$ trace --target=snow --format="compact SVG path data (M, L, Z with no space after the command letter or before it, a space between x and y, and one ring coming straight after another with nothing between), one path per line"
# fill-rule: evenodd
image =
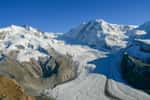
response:
M30 51L29 50L27 51L21 51L18 55L16 60L20 61L21 62L30 62L31 58L34 58L37 62L38 60L38 58L41 57L48 57L48 55L43 54L37 51L32 51L34 50Z
M62 54L69 54L73 56L73 60L79 62L80 66L83 66L81 67L79 67L79 71L77 72L81 73L82 71L83 69L84 71L83 67L86 67L87 69L91 68L89 69L94 69L95 67L95 66L91 64L87 64L87 62L88 62L95 59L99 57L106 57L106 54L108 53L101 51L101 52L95 49L92 49L87 46L76 45L72 45L66 44L66 43L62 41L54 40L52 43L52 41L48 43L56 50L56 51Z
M150 53L148 53L140 51L140 46L133 46L129 48L128 48L126 52L131 56L137 58L145 60L145 61L150 58Z
M127 48L127 52L137 56L137 55L143 57L147 56L147 54L144 54L139 51L139 47L134 46L128 49L128 47L132 46L133 42L135 38L141 35L145 35L147 33L144 31L142 31L136 28L139 26L128 26L112 24L106 22L102 20L96 20L89 23L86 23L82 24L78 27L71 30L67 33L66 32L65 37L81 41L82 42L89 45L94 45L92 44L104 49L93 49L87 46L88 47L78 44L65 44L65 40L61 42L55 44L51 44L52 46L53 47L61 53L67 53L72 54L74 59L78 61L80 63L79 66L80 73L78 77L74 80L57 86L56 88L52 89L48 89L43 92L49 96L52 96L56 98L56 100L149 100L150 96L147 94L139 90L133 88L128 85L127 85L126 81L122 78L120 70L120 64L123 53ZM107 48L104 46L104 42L108 46L112 47L111 50L104 50ZM90 67L92 67L91 69L95 68L96 75L95 73L91 73ZM94 62L92 61L96 61L96 63L90 63L89 65L89 62Z
M80 52L81 54L74 56L82 64L79 64L81 69L83 70L75 80L71 81L61 85L58 85L56 88L52 89L48 89L43 92L49 96L53 96L57 100L113 100L111 99L118 100L149 100L150 98L150 96L144 93L143 92L130 87L131 86L126 85L125 81L123 80L119 71L119 63L121 59L121 53L117 52L108 56L107 57L108 53L100 51L94 52L92 51L94 50L89 48L88 52L86 52L86 49L84 52ZM105 73L99 73L95 74L93 73L89 73L86 68L86 67L83 67L83 61L85 64L84 66L87 66L87 62L91 61L98 58L107 58L105 59L107 63L103 63L95 66L100 68L98 69L100 70L104 70L107 72ZM95 55L99 54L97 53L101 54L98 56L94 56ZM83 59L86 58L88 57L91 59ZM105 92L107 91L109 94L109 95ZM74 48L74 46L71 47ZM91 54L91 58L90 56ZM93 54L93 58L92 57Z
M145 44L150 45L150 39L135 39L135 41L140 42Z
M71 29L70 31L65 34L59 33L58 34L45 32L45 33L39 31L31 27L22 27L14 25L4 28L0 29L0 35L4 32L5 38L0 40L0 49L3 53L8 54L12 51L16 50L20 51L18 52L16 60L20 62L28 62L31 58L36 60L40 57L45 57L50 56L45 53L37 49L40 47L46 50L50 47L54 48L58 52L62 54L68 54L72 55L74 61L79 62L78 71L78 77L75 79L66 83L57 86L53 89L46 89L43 93L49 96L53 96L57 100L150 100L150 96L142 91L135 89L126 84L126 81L122 78L120 70L120 64L122 56L124 51L127 51L129 55L141 57L142 60L150 56L148 53L140 52L139 46L133 44L136 37L137 38L148 33L143 29L145 28L140 29L139 26L127 25L122 25L112 24L105 21L96 19L88 22L89 23L84 23L75 28ZM78 41L78 43L71 43L67 41L67 39L74 40ZM148 44L150 43L149 39L145 40L139 40ZM17 48L18 44L24 47L23 49ZM59 36L66 37L59 41ZM94 46L94 48L91 47Z
M127 46L126 42L127 44L127 39L129 34L124 34L129 32L127 31L130 31L136 28L138 26L128 25L123 25L111 24L103 20L93 20L91 21L90 21L70 30L70 31L65 34L66 37L75 39L81 41L86 44L93 45L97 48L104 48L104 46L109 46L113 48L117 47L118 48L126 47ZM106 47L105 49L107 49Z
M50 91L54 97L56 97L57 100L109 100L109 98L104 94L105 90L105 82L106 78L107 77L96 74L89 74L91 75L87 75L87 76L80 79L77 79L73 81L67 83L59 86L54 89L55 90Z
M32 59L38 60L39 57L45 57L49 56L47 53L47 55L44 53L39 51L38 48L40 45L43 48L47 49L49 45L48 41L49 42L50 40L48 39L52 36L53 36L52 39L54 36L54 35L46 33L44 34L36 29L35 29L31 27L24 27L12 25L12 26L0 29L0 34L4 33L5 34L5 38L0 42L1 50L5 53L3 54L8 54L12 51L19 51L18 55L17 53L17 58L16 60L20 62L28 62ZM23 48L21 49L16 46L20 46ZM47 38L44 37L47 36Z
M140 25L139 25L138 29L141 30L143 30L147 32L148 34L150 31L150 21L146 22L144 24Z

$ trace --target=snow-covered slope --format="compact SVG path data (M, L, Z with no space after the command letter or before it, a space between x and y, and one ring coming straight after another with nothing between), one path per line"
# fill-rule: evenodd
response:
M148 33L150 33L150 21L146 22L144 24L140 25L139 25L138 29L146 31Z
M50 55L46 54L46 49L49 48L50 48L49 42L53 41L50 39L52 36L53 35L46 33L48 34L38 31L38 30L31 27L24 27L12 25L12 26L0 29L0 52L1 50L4 54L8 54L12 52L10 51L17 51L17 60L21 62L25 62L30 61L31 58L35 58L33 59L38 60L39 57L47 57ZM45 49L45 53L44 51Z
M72 29L68 32L66 33L66 37L76 39L82 42L91 46L93 46L97 48L113 49L124 48L128 45L127 44L128 35L131 35L129 34L124 34L137 27L138 26L128 25L123 25L111 24L103 20L93 20L86 23L84 23L77 27Z

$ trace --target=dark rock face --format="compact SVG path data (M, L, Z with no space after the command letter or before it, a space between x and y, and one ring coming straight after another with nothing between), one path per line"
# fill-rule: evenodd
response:
M52 57L51 57L47 59L41 58L39 61L39 63L42 69L43 75L41 75L45 78L49 77L53 74L56 74L58 71L58 67L59 67L56 62L56 60Z
M30 96L27 95L24 90L16 81L9 78L8 77L0 76L0 100L36 100L34 97Z
M130 84L134 87L140 89L141 89L149 93L150 93L150 84L149 86L150 82L150 63L148 62L142 61L141 59L135 58L127 54L124 54L121 65L122 69L123 76L128 82Z

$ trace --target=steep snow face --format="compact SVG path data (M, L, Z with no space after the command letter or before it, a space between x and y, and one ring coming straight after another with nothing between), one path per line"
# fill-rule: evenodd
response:
M148 33L150 33L150 21L146 22L138 27L138 29L144 30Z
M41 32L36 29L35 29L31 27L23 27L12 25L12 26L0 29L0 51L5 54L9 54L13 51L17 51L17 56L16 60L20 61L21 62L28 62L32 58L36 60L38 60L39 57L49 57L49 55L45 52L50 46L49 47L49 42L51 42L51 39L49 39L53 36L50 34Z
M142 35L137 38L142 38L144 38L142 39L149 38L150 38L150 21L147 21L149 22L145 22L144 24L138 26L135 30L140 32L141 34Z
M114 48L112 49L118 48L122 48L126 47L127 43L127 39L129 34L124 34L126 33L135 28L136 28L136 26L128 25L123 25L111 24L103 20L95 20L93 21L89 21L88 23L84 23L77 27L72 29L68 32L67 32L65 36L71 38L73 38L79 40L84 43L89 44L87 45L93 46L99 48L111 49Z

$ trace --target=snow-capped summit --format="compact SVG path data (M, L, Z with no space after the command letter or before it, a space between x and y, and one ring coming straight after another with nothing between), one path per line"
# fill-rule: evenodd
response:
M18 34L18 33L21 34L21 33L24 33L24 34L35 34L35 35L40 35L41 36L44 33L40 31L38 29L36 29L30 26L25 26L25 25L24 26L17 26L17 25L13 25L3 28L0 29L0 33L2 34L2 33L6 33L5 35L7 34ZM20 32L21 32L21 33Z
M22 25L21 27L25 28L27 30L36 32L40 32L40 30L39 30L27 25Z
M112 24L105 21L101 19L100 20L96 19L97 20L92 20L86 23L82 24L79 26L72 29L68 32L66 34L67 37L76 39L82 42L95 47L102 48L100 47L105 48L114 48L112 47L119 48L126 47L127 42L123 40L126 40L124 39L128 37L126 33L131 30L135 28L137 26L129 25L122 25Z

